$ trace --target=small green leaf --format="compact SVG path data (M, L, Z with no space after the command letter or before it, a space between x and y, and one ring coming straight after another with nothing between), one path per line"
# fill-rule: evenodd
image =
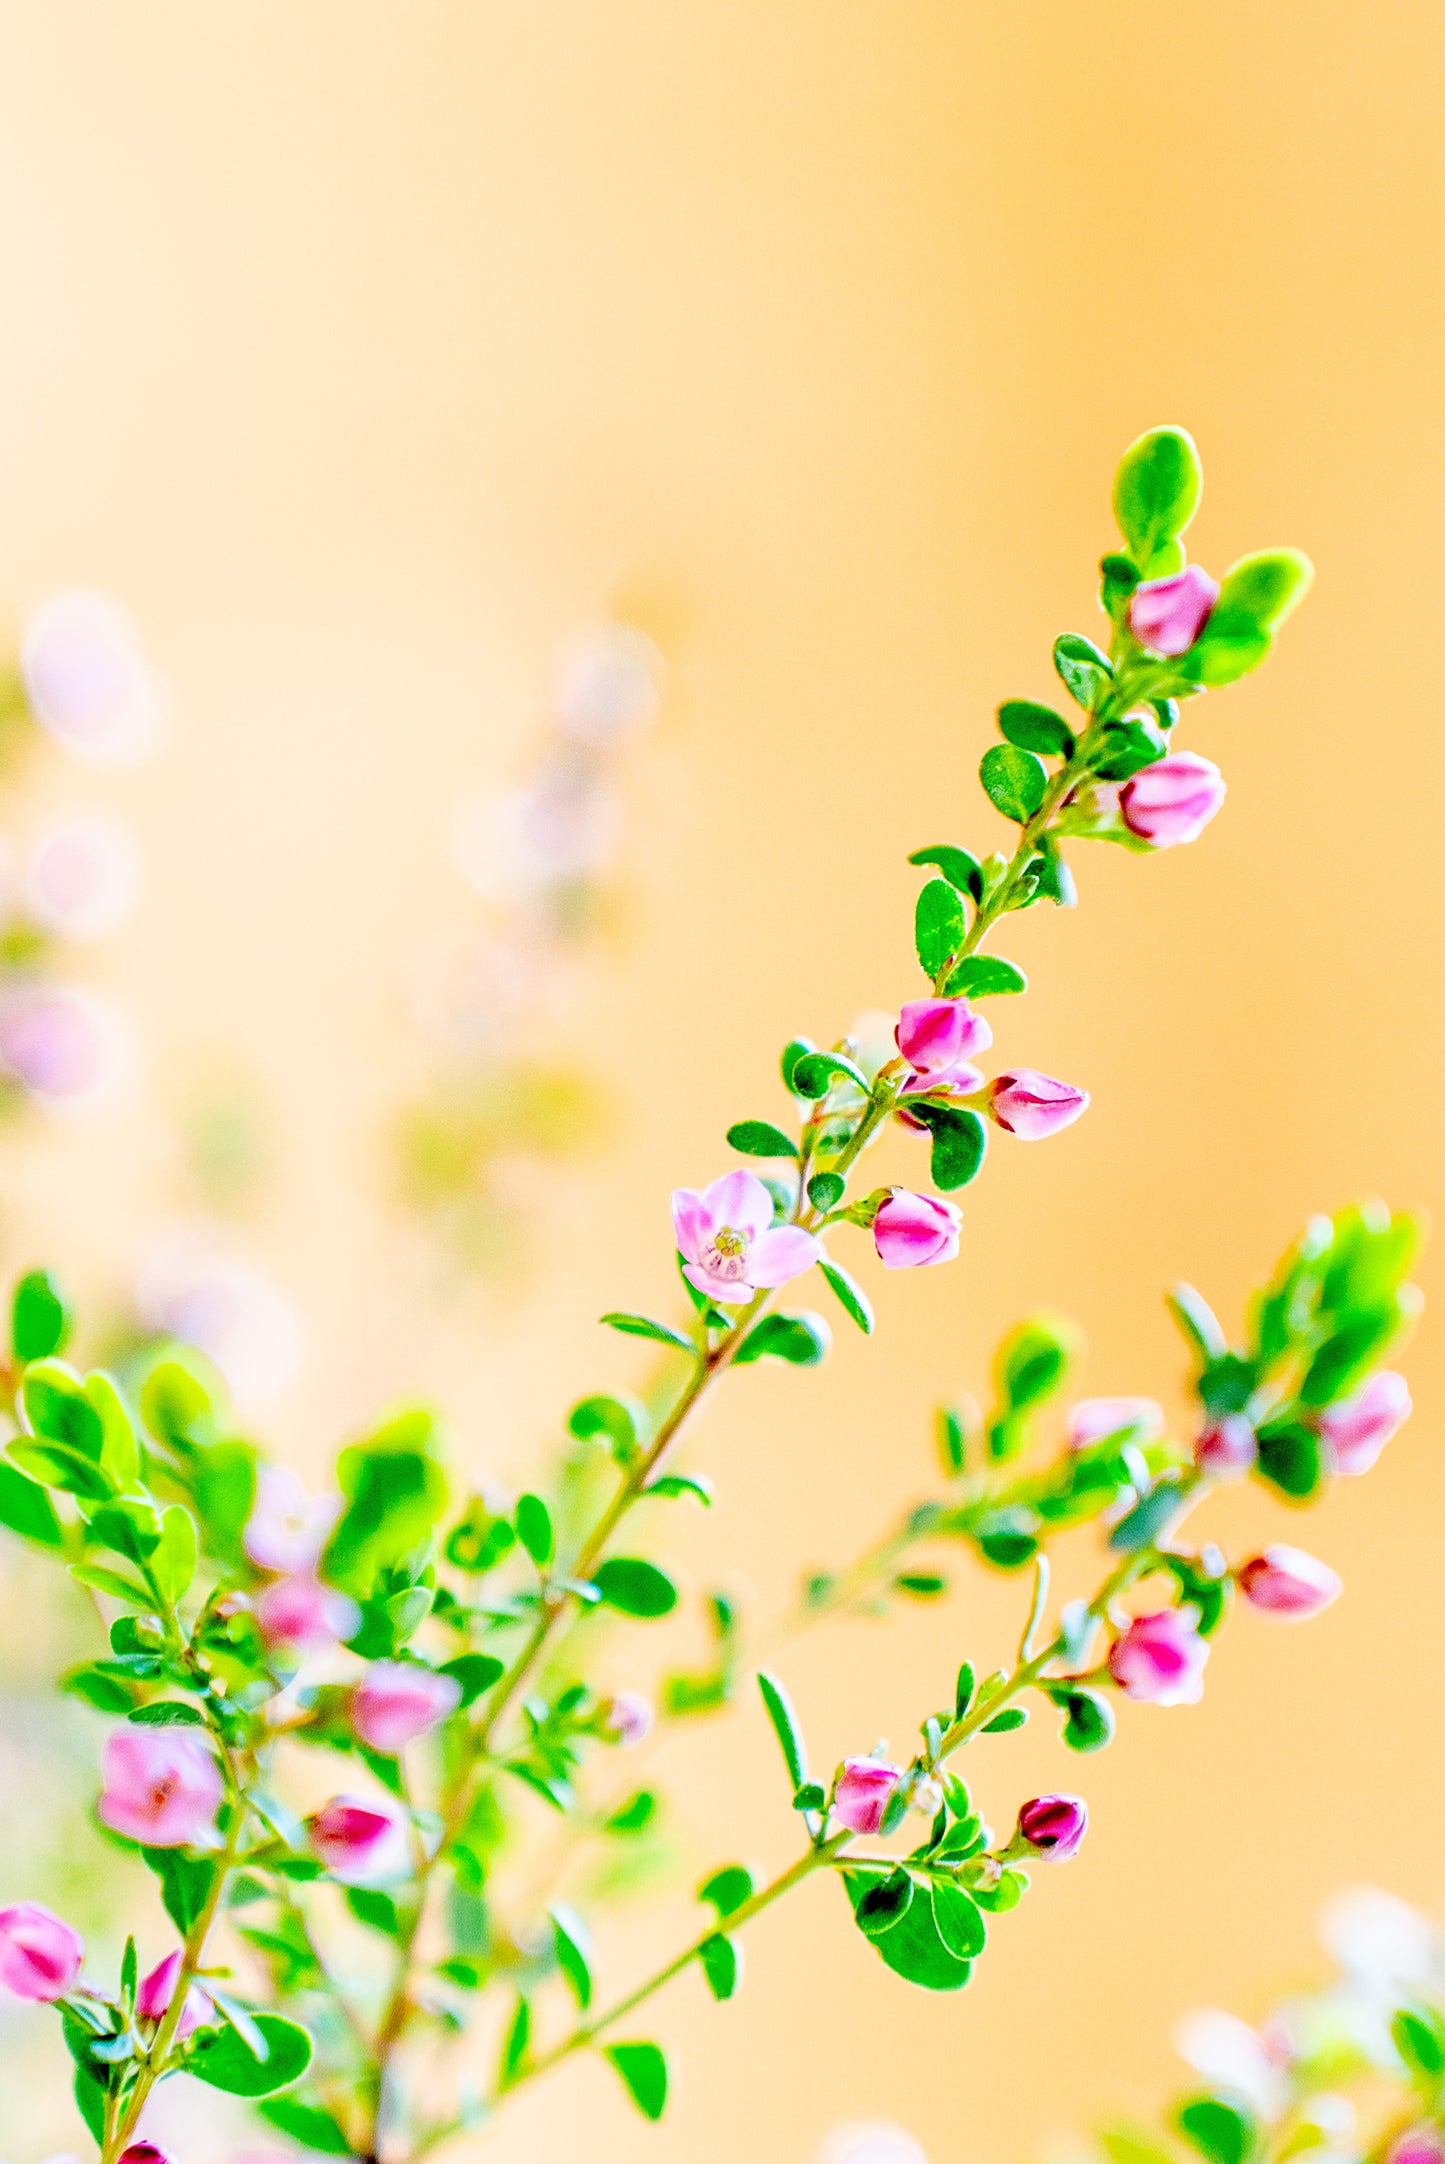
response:
M288 2087L304 2074L312 2058L312 2041L307 2031L298 2024L278 2015L263 2013L255 2016L255 2025L267 2048L264 2060L256 2055L234 2026L200 2031L190 2043L184 2069L196 2078L229 2093L249 2097L265 2097Z
M142 1848L143 1860L159 1881L163 1903L179 1934L184 1938L202 1913L210 1893L215 1872L215 1864L209 1858L192 1858L175 1849Z
M742 1981L743 1961L741 1948L733 1940L722 1934L714 1934L701 1944L698 1958L710 1990L717 2001L725 2001L734 1996Z
M626 1836L643 1832L657 1814L658 1804L656 1795L651 1791L644 1789L638 1791L604 1821L603 1830L612 1834Z
M815 1174L807 1183L808 1198L814 1207L825 1213L833 1209L842 1198L846 1189L844 1177L836 1173L826 1171Z
M947 1478L954 1479L964 1470L967 1450L967 1431L960 1415L953 1407L939 1407L935 1414L935 1438L942 1467Z
M504 1663L495 1656L478 1653L466 1653L443 1664L438 1672L455 1678L461 1688L460 1707L467 1707L504 1674Z
M971 1889L971 1896L978 1906L991 1913L1007 1913L1018 1906L1029 1884L1027 1875L1015 1868L1011 1867L1004 1870L997 1884L992 1887L976 1886Z
M601 1323L624 1334L647 1339L696 1355L696 1346L686 1335L671 1326L641 1315L613 1310L600 1318Z
M1064 718L1050 707L1028 700L1012 700L1003 703L998 710L998 723L1001 733L1009 743L1024 750L1046 756L1071 757L1075 748L1075 737Z
M867 1096L869 1089L867 1078L854 1061L840 1054L816 1051L803 1055L794 1067L791 1086L794 1093L814 1102L825 1096L839 1077L852 1083Z
M661 2049L652 2042L622 2042L604 2047L604 2055L616 2069L633 2101L646 2118L655 2122L661 2118L666 2105L668 2090L668 2063Z
M803 1094L795 1089L794 1074L799 1063L804 1057L819 1049L810 1038L794 1038L785 1046L780 1061L780 1071L785 1087L793 1094Z
M822 1274L847 1314L864 1334L871 1334L874 1324L874 1313L866 1294L845 1270L835 1263L822 1263Z
M891 1581L895 1590L914 1598L929 1599L940 1597L948 1590L948 1581L941 1574L934 1572L913 1571L899 1574Z
M1082 708L1091 713L1101 697L1113 684L1112 670L1108 659L1091 641L1079 634L1065 634L1055 641L1053 656L1055 668L1069 693Z
M795 1315L771 1314L763 1316L743 1341L734 1357L734 1365L746 1365L765 1357L774 1357L796 1366L808 1367L819 1365L831 1347L831 1334L822 1317L810 1312Z
M568 1418L568 1430L580 1440L589 1440L600 1435L605 1436L614 1454L624 1461L635 1453L650 1434L650 1420L640 1400L627 1396L599 1394L585 1399L573 1408Z
M984 1951L987 1933L983 1917L976 1903L962 1887L936 1882L932 1890L935 1925L947 1951L959 1960L974 1960Z
M651 1481L642 1491L645 1495L667 1498L690 1496L709 1509L714 1501L715 1491L712 1481L705 1475L687 1474L665 1474Z
M935 866L951 885L977 902L983 898L983 878L981 866L971 853L954 845L938 844L913 852L908 860L913 866Z
M1018 1707L1008 1707L983 1724L982 1732L986 1734L1007 1733L1022 1727L1027 1721L1028 1715L1025 1709Z
M992 803L1006 818L1021 824L1031 818L1043 802L1047 787L1047 773L1041 762L1033 753L1008 745L993 747L985 753L980 765L980 780Z
M1202 1295L1193 1286L1179 1281L1166 1296L1166 1304L1179 1329L1206 1365L1216 1360L1227 1351L1227 1342L1220 1324Z
M16 1361L25 1364L61 1353L69 1334L72 1320L69 1309L54 1280L46 1270L35 1270L23 1276L16 1285L12 1301L11 1344Z
M593 1572L592 1579L603 1602L623 1613L638 1619L658 1618L670 1613L677 1603L678 1592L673 1580L656 1565L642 1558L613 1557L606 1560Z
M915 909L915 943L919 963L930 980L935 980L962 943L965 932L963 905L958 890L947 879L930 879L919 892Z
M1181 1509L1185 1499L1178 1476L1161 1478L1113 1527L1108 1538L1108 1548L1115 1553L1132 1552L1153 1545L1168 1528Z
M1016 1326L1002 1341L996 1360L996 1376L1000 1393L1011 1410L1015 1412L1035 1407L1053 1396L1061 1388L1078 1347L1078 1333L1062 1317L1038 1316Z
M538 1570L544 1570L551 1560L554 1552L554 1535L551 1515L544 1500L535 1494L527 1493L519 1497L514 1514L514 1521L519 1540Z
M112 1492L105 1477L91 1461L78 1453L53 1444L20 1440L6 1446L9 1457L22 1473L47 1486L93 1501L104 1499Z
M967 958L952 972L945 988L947 996L977 998L997 995L1024 993L1028 987L1027 977L1017 966L1000 957L975 955Z
M767 1121L750 1119L733 1124L727 1131L725 1139L730 1147L739 1153L756 1157L797 1159L797 1145L780 1129Z
M901 1867L872 1881L856 1907L855 1920L859 1929L869 1938L876 1938L902 1921L914 1898L915 1882L908 1872Z
M1146 572L1158 550L1184 532L1196 513L1202 489L1202 470L1196 445L1186 430L1162 426L1145 432L1130 445L1119 464L1113 488L1113 507L1120 530L1137 565Z
M947 1193L970 1183L981 1169L987 1149L987 1135L983 1120L971 1110L953 1105L914 1100L909 1105L909 1115L931 1130L930 1174L935 1186Z
M498 2087L503 2090L510 2084L526 2060L530 2041L531 2019L530 2003L525 1995L519 1995L514 2013L504 2040L499 2066Z
M352 1886L344 1889L344 1898L351 1913L363 1926L393 1940L398 1939L403 1929L402 1919L395 1900L380 1889Z
M807 1781L806 1749L800 1724L787 1692L779 1681L768 1672L759 1670L757 1680L766 1710L779 1744L794 1791Z
M204 1717L195 1707L185 1701L168 1699L149 1702L130 1711L127 1718L134 1724L149 1727L204 1726Z
M1392 2039L1407 2068L1428 2086L1438 2083L1445 2070L1445 2032L1439 2016L1433 2016L1424 2011L1405 2008L1397 2012L1391 2026Z
M98 1467L104 1440L103 1424L75 1372L54 1359L33 1364L27 1371L19 1393L20 1406L29 1430L40 1440L61 1446Z
M164 1600L173 1607L179 1603L191 1585L198 1564L198 1541L195 1525L188 1511L179 1505L171 1505L163 1513L161 1539L150 1561L150 1571Z
M324 2155L350 2158L354 2153L350 2139L331 2113L318 2106L287 2097L282 2097L263 2102L257 2107L260 2115L278 2130L294 2139L305 2148Z
M1303 1502L1315 1493L1323 1478L1323 1463L1319 1439L1313 1430L1297 1422L1282 1421L1267 1424L1258 1431L1258 1472L1264 1480L1287 1496Z
M55 1548L63 1546L64 1536L57 1514L43 1487L12 1465L0 1461L0 1522L16 1534L41 1546Z
M1081 1688L1051 1694L1066 1714L1061 1738L1067 1747L1077 1752L1086 1753L1105 1747L1113 1738L1116 1722L1113 1708L1101 1694Z
M554 1945L558 1966L568 1983L579 2008L584 2010L590 2005L593 1993L590 1937L582 1920L570 1907L558 1904L549 1911L553 1930Z
M958 1669L955 1690L955 1719L964 1719L972 1702L976 1685L975 1671L971 1663L964 1661Z
M1252 2117L1236 2103L1217 2096L1202 2096L1187 2101L1177 2109L1176 2120L1180 2133L1211 2164L1244 2164L1255 2144L1258 2130Z
M723 1867L711 1875L699 1889L699 1898L713 1906L721 1919L726 1919L744 1905L753 1895L756 1883L752 1872L744 1865L734 1864Z
M208 1390L193 1369L175 1357L158 1361L146 1378L140 1392L141 1417L148 1431L159 1441L182 1452L209 1444L215 1437L215 1413Z
M133 1605L147 1608L153 1604L153 1596L149 1588L135 1578L103 1566L90 1564L75 1564L68 1567L71 1575L82 1585Z

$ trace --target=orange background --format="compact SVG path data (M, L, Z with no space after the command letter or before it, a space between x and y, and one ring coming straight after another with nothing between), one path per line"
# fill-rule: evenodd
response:
M741 1579L776 1604L802 1564L845 1557L928 1480L927 1411L942 1393L981 1385L995 1334L1041 1304L1076 1314L1090 1333L1089 1387L1176 1396L1182 1363L1158 1293L1183 1272L1230 1312L1307 1212L1362 1192L1439 1202L1442 440L1441 14L1415 0L1199 8L916 0L602 6L53 0L0 8L0 248L9 306L0 367L0 592L18 618L55 585L93 582L125 594L177 696L166 759L105 790L144 830L151 886L107 978L142 1024L154 1099L91 1129L6 1146L7 1260L45 1253L98 1299L119 1286L175 1175L164 1110L203 1053L243 1057L278 1107L279 1177L252 1240L305 1310L313 1355L275 1430L310 1465L379 1403L420 1385L454 1415L459 1457L505 1480L534 1465L571 1396L643 1372L595 1313L669 1299L666 1189L722 1170L728 1119L779 1115L775 1046L911 993L909 847L1000 838L973 779L999 697L1051 695L1050 638L1090 628L1113 459L1141 426L1178 419L1197 433L1209 479L1192 551L1210 565L1285 540L1315 557L1318 588L1262 675L1189 711L1183 737L1225 767L1230 800L1203 843L1152 862L1079 849L1080 913L1035 912L1008 934L1037 989L996 1020L1003 1055L1086 1083L1094 1109L1054 1145L995 1147L955 1267L909 1282L860 1264L881 1310L874 1344L847 1335L824 1374L740 1377L706 1422L719 1508L676 1534L694 1584ZM896 2117L940 2158L1019 2158L1068 2124L1162 2088L1172 2018L1200 2000L1243 2002L1312 1962L1311 1916L1330 1889L1363 1876L1440 1903L1440 1336L1428 1320L1410 1364L1418 1418L1368 1481L1342 1488L1304 1534L1345 1574L1348 1597L1307 1631L1237 1620L1196 1710L1133 1710L1102 1760L1066 1762L1040 1723L980 1764L996 1815L1034 1788L1078 1779L1096 1814L1087 1850L1003 1923L969 1993L936 2000L889 1977L819 1887L754 1930L746 1992L722 2011L688 1978L649 2021L686 2070L664 2128L644 2131L599 2069L578 2065L506 2120L495 2153L572 2143L602 2157L805 2159L838 2117ZM578 1032L629 1108L619 1142L551 1211L549 1262L524 1305L454 1286L390 1208L378 1137L420 1071L403 992L418 942L467 910L442 840L456 794L516 770L566 637L620 599L675 659L665 725L638 763L633 944ZM784 1663L822 1760L907 1731L967 1651L987 1667L1013 1644L1023 1589L990 1581L902 1624L821 1634ZM768 1738L752 1710L698 1736L679 1786L691 1869L738 1850L776 1864L794 1836ZM680 1895L604 1935L606 1977L620 1987L687 1927ZM1220 1521L1284 1522L1258 1498Z

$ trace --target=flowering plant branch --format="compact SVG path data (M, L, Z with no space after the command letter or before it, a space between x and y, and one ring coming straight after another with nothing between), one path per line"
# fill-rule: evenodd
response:
M728 1372L768 1357L810 1367L831 1343L823 1318L774 1299L815 1267L851 1322L872 1331L871 1301L828 1244L864 1232L886 1270L939 1265L958 1253L962 1212L949 1197L980 1173L990 1124L1025 1141L1053 1134L1083 1114L1087 1092L1022 1064L983 1076L993 1031L976 1003L1025 990L1022 972L983 943L1014 910L1074 898L1063 844L1104 838L1145 853L1195 838L1223 800L1217 767L1172 745L1182 702L1257 665L1310 575L1290 550L1243 558L1219 584L1185 563L1181 538L1199 498L1198 456L1182 431L1154 430L1126 453L1114 490L1123 545L1102 564L1108 650L1075 633L1056 641L1054 663L1077 712L1010 699L980 778L1017 837L1009 855L929 845L913 928L926 994L901 1006L891 1048L795 1038L781 1059L792 1124L745 1118L728 1130L734 1152L764 1163L671 1198L687 1323L614 1310L609 1326L659 1347L668 1365L655 1411L622 1393L587 1397L568 1418L587 1486L611 1482L590 1523L575 1526L576 1482L501 1507L478 1492L455 1503L432 1416L404 1411L340 1454L335 1495L316 1499L236 1434L195 1361L163 1357L126 1390L63 1361L70 1316L43 1273L17 1288L10 1381L17 1429L0 1472L0 1519L59 1556L102 1607L110 1645L66 1684L116 1723L101 1749L100 1825L154 1872L176 1941L145 1975L132 1941L113 1990L82 1978L83 1948L67 1924L27 1901L0 1912L0 1980L58 2006L76 2069L76 2101L106 2164L164 2164L143 2123L155 2086L178 2071L255 2102L270 2124L317 2151L397 2164L434 2152L572 2055L599 2050L647 2117L662 2113L670 2075L657 2043L616 2030L671 1978L696 1965L720 2000L737 1990L745 1925L819 1870L839 1876L858 1930L894 1972L928 1989L959 1989L986 1947L987 1920L1019 1905L1033 1863L1067 1858L1085 1835L1086 1805L1068 1793L1026 1799L996 1839L953 1761L965 1745L1021 1727L1039 1698L1062 1713L1065 1744L1084 1753L1109 1742L1117 1695L1164 1704L1192 1701L1233 1589L1262 1611L1303 1617L1339 1591L1328 1567L1286 1546L1235 1563L1182 1528L1215 1481L1247 1472L1303 1502L1332 1474L1362 1472L1409 1409L1403 1383L1377 1365L1418 1304L1406 1279L1419 1228L1375 1205L1314 1222L1289 1252L1233 1345L1199 1295L1180 1287L1173 1305L1193 1352L1198 1414L1187 1442L1170 1441L1152 1400L1088 1400L1072 1409L1065 1446L1042 1465L1029 1455L1068 1370L1068 1333L1034 1321L1004 1342L987 1425L943 1419L948 1486L850 1572L812 1587L813 1617L889 1588L925 1594L932 1574L897 1567L921 1538L962 1541L989 1567L1033 1572L1017 1655L981 1678L966 1660L905 1763L861 1751L816 1779L785 1687L766 1669L757 1680L783 1754L802 1847L766 1886L727 1864L700 1889L711 1920L650 1978L599 2010L587 1928L548 1883L532 1897L508 1883L533 1802L586 1825L585 1764L597 1749L637 1741L652 1718L646 1700L590 1682L589 1620L602 1611L645 1622L675 1609L679 1588L632 1530L639 1504L711 1498L707 1480L671 1462L694 1412ZM893 1124L929 1137L933 1192L856 1184L865 1151ZM1103 1570L1093 1591L1050 1610L1049 1542L1086 1520L1104 1531ZM355 1783L308 1809L312 1765L349 1761ZM632 1839L652 1809L645 1790L606 1817L609 1838ZM496 2073L479 2072L476 2029L506 2007Z

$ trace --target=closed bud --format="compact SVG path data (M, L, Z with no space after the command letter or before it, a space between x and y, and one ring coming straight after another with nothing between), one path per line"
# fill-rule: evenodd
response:
M1314 1615L1332 1603L1342 1591L1342 1581L1332 1568L1305 1552L1286 1544L1273 1545L1241 1566L1236 1574L1241 1593L1249 1603L1260 1610L1289 1619L1303 1619Z
M887 1269L903 1269L927 1266L952 1260L958 1252L961 1212L952 1203L899 1188L892 1191L873 1217L872 1228L877 1255Z
M84 1954L83 1942L77 1933L50 1910L39 1904L27 1902L0 1909L0 1984L18 1998L39 2003L52 2003L71 1991L79 1976Z
M613 1695L601 1708L604 1734L623 1748L639 1745L651 1731L654 1721L654 1712L650 1701L638 1691L624 1690Z
M1412 1404L1407 1383L1401 1374L1382 1370L1370 1378L1353 1396L1323 1410L1319 1420L1319 1430L1335 1473L1348 1476L1363 1474L1373 1466L1385 1446L1409 1416Z
M119 2157L118 2164L178 2164L174 2152L157 2143L144 2139L129 2144Z
M360 1884L399 1875L406 1865L402 1821L392 1810L363 1803L355 1798L340 1794L308 1821L312 1847L331 1875L344 1884Z
M1044 1795L1026 1802L1019 1811L1016 1841L1037 1859L1051 1861L1066 1860L1077 1851L1086 1833L1088 1822L1087 1805L1082 1798L1069 1795Z
M1203 1695L1203 1671L1211 1649L1196 1628L1196 1611L1186 1606L1162 1611L1136 1618L1112 1645L1107 1664L1116 1684L1133 1700L1166 1706L1197 1703Z
M1129 831L1158 849L1194 841L1222 807L1227 788L1217 765L1200 755L1187 751L1174 753L1143 768L1124 784L1119 797L1120 813Z
M895 1034L898 1049L918 1075L941 1076L992 1044L992 1029L984 1018L972 1012L966 1000L937 998L910 1002L903 1005Z
M397 1756L406 1746L439 1726L460 1705L461 1689L456 1677L441 1674L416 1662L374 1661L351 1695L350 1714L353 1731L362 1743L385 1756Z
M136 2013L140 2020L158 2025L169 2009L175 1992L182 1963L182 1952L177 1948L152 1970L139 1984L136 2001ZM177 2040L183 2040L212 2017L214 2010L210 1996L194 1981L188 1989L186 2002L175 2033Z
M902 1770L874 1757L845 1759L834 1790L834 1813L844 1826L861 1835L872 1835L878 1832L888 1802L902 1775Z
M999 1075L990 1087L987 1110L998 1125L1022 1139L1043 1139L1073 1124L1087 1108L1091 1099L1086 1091L1032 1069L1022 1068Z
M1195 1463L1202 1469L1217 1477L1227 1477L1249 1471L1257 1461L1258 1447L1254 1427L1242 1413L1232 1413L1223 1416L1205 1429L1196 1440L1194 1448Z
M1173 658L1186 652L1195 642L1207 622L1220 593L1219 584L1197 565L1192 565L1171 576L1142 582L1132 593L1128 614L1130 630L1141 645L1160 655Z

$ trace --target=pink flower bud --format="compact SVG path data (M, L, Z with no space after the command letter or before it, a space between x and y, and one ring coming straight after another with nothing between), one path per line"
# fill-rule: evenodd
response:
M387 1756L396 1756L410 1743L439 1726L460 1704L461 1689L457 1679L411 1662L374 1661L352 1693L350 1703L351 1724L359 1740L373 1750Z
M285 1648L298 1657L319 1653L355 1635L361 1614L351 1598L305 1574L277 1579L257 1595L254 1604L255 1619L269 1649Z
M1194 1450L1196 1465L1217 1477L1225 1477L1249 1471L1257 1461L1258 1447L1254 1427L1242 1413L1225 1414L1208 1427L1196 1439Z
M1176 752L1140 770L1121 789L1119 799L1120 813L1131 832L1159 849L1194 841L1221 808L1227 789L1217 765L1193 752Z
M902 1777L900 1769L871 1756L845 1759L834 1793L834 1810L838 1820L856 1834L872 1835L878 1832L888 1800Z
M899 1050L918 1075L941 1076L992 1044L992 1029L984 1018L973 1013L964 999L933 998L905 1003L894 1036Z
M370 1805L343 1794L333 1799L309 1820L312 1847L333 1877L344 1883L359 1883L401 1875L405 1868L404 1828L400 1817L387 1807Z
M1165 1420L1162 1407L1153 1399L1138 1397L1103 1397L1083 1400L1073 1406L1068 1414L1067 1433L1070 1449L1079 1450L1111 1437L1138 1442L1152 1441L1164 1432Z
M1089 1107L1090 1093L1026 1067L998 1075L991 1086L987 1108L998 1125L1022 1139L1042 1139L1070 1126Z
M1334 1570L1309 1554L1289 1545L1275 1544L1242 1565L1236 1574L1241 1593L1256 1608L1289 1619L1303 1619L1314 1615L1332 1603L1342 1591L1342 1582Z
M921 1195L905 1189L894 1189L875 1216L872 1228L876 1251L884 1266L891 1269L923 1267L952 1260L958 1252L961 1212L953 1205L936 1197Z
M314 1573L342 1506L340 1496L309 1497L299 1477L288 1467L267 1464L258 1471L254 1504L242 1538L247 1558L265 1570L278 1573Z
M225 1790L220 1770L210 1751L193 1735L182 1729L123 1726L109 1736L102 1752L103 1791L97 1807L100 1818L115 1831L146 1846L166 1848L208 1843L214 1832L216 1815Z
M1040 1860L1065 1860L1076 1852L1084 1837L1088 1823L1087 1805L1082 1798L1069 1795L1047 1795L1034 1798L1021 1807L1018 1819L1018 1836Z
M1172 657L1185 653L1200 635L1218 599L1220 587L1201 567L1192 565L1168 577L1145 581L1135 588L1129 607L1129 628L1140 643L1161 656Z
M625 1690L615 1694L606 1704L604 1711L604 1723L608 1733L616 1743L624 1747L639 1745L650 1732L654 1723L654 1712L650 1701L639 1692Z
M816 1236L795 1225L773 1226L773 1197L754 1174L739 1169L715 1181L704 1191L679 1189L670 1197L674 1229L688 1281L715 1301L732 1304L749 1301L758 1289L779 1287L808 1270L823 1251Z
M1401 1374L1380 1370L1351 1397L1322 1411L1318 1427L1335 1473L1348 1476L1363 1474L1373 1466L1386 1444L1410 1415L1412 1404L1407 1383Z
M1176 1607L1137 1618L1115 1642L1108 1655L1108 1667L1116 1683L1132 1699L1166 1706L1198 1702L1203 1695L1203 1670L1211 1649L1197 1631L1193 1609Z
M1387 2152L1387 2164L1445 2164L1445 2138L1436 2127L1422 2124L1401 2134Z
M159 2024L169 2009L175 1992L182 1961L181 1951L176 1949L154 1968L140 1983L136 2001L136 2012L141 2021ZM185 2005L175 2032L177 2039L184 2039L212 2018L214 2011L211 1999L201 1986L193 1981L189 1987Z
M178 2164L173 2151L147 2139L143 2139L128 2145L119 2158L118 2164Z
M79 1976L84 1954L83 1941L73 1929L43 1905L27 1902L0 1909L0 1984L19 1999L50 2004L69 1993Z

